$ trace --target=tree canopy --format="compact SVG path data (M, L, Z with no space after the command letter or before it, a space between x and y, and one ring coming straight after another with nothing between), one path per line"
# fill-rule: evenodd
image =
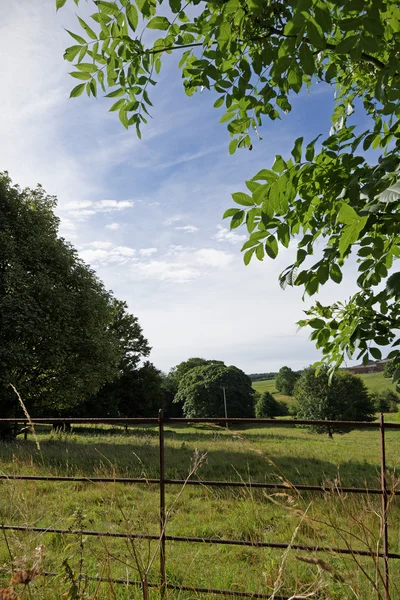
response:
M279 416L285 416L289 413L286 403L281 401L276 400L270 392L266 391L260 395L256 402L255 407L255 414L256 418L273 418Z
M17 400L9 385L14 385L28 407L36 415L44 412L56 415L67 412L93 394L106 382L120 375L122 365L129 363L132 369L142 357L151 351L136 318L128 313L126 304L117 300L107 291L91 269L80 260L74 248L58 235L58 220L54 213L56 198L47 195L42 187L22 190L17 186L13 186L8 176L3 173L0 177L0 401L0 414L7 416Z
M275 386L278 391L285 395L291 396L293 393L294 387L299 375L293 371L290 367L284 366L279 370L276 379Z
M189 418L198 418L205 417L216 418L225 416L224 403L224 390L226 399L228 417L254 417L254 401L255 393L250 378L239 368L218 363L213 363L208 365L199 366L189 370L181 380L174 401L183 403L183 414Z
M193 368L200 366L203 366L211 364L225 364L221 361L210 359L205 359L197 357L192 357L180 363L171 369L170 374L175 380L178 386L181 380L185 374Z
M300 137L294 141L291 156L276 156L275 161L246 180L247 193L235 192L232 196L235 206L224 212L232 227L246 226L249 236L242 248L246 265L253 259L275 258L291 242L297 246L296 260L281 273L280 284L302 286L305 294L312 296L329 280L340 284L344 262L353 254L358 262L357 292L346 302L324 306L316 302L299 325L313 328L312 338L323 353L322 362L337 368L346 357L381 358L380 346L393 345L390 357L400 364L397 331L399 320L400 273L388 274L400 252L399 220L400 188L398 181L400 138L400 66L400 8L396 0L212 0L173 0L95 1L89 24L78 17L80 33L70 32L74 42L65 52L65 58L75 65L71 75L78 82L70 96L97 95L99 86L113 102L110 110L117 112L124 127L134 126L139 136L151 110L155 87L165 54L179 54L184 89L189 96L200 90L210 90L214 106L225 110L219 122L226 123L230 135L229 152L252 147L253 140L259 138L263 121L284 118L301 92L321 83L330 85L334 93L331 133L311 140ZM314 263L310 262L317 239L321 245ZM157 39L145 35L145 30L162 32ZM59 9L67 0L56 0ZM400 366L394 377L400 378Z
M372 421L374 417L375 407L372 399L362 379L349 372L338 372L329 380L328 368L322 368L318 373L312 367L303 371L295 386L294 394L298 403L297 417L300 419L317 420L364 421ZM328 433L331 438L334 433L346 433L352 429L348 427L338 428L332 428L328 426L318 426L312 428L319 433Z

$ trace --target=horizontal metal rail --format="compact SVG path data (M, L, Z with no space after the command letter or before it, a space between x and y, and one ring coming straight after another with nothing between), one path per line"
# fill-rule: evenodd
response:
M227 545L250 547L271 548L284 550L288 548L295 550L313 552L322 552L348 555L384 557L385 553L373 551L319 546L312 546L300 544L294 544L275 542L268 542L245 540L238 540L232 539L166 535L165 539L169 541L182 542ZM146 540L159 541L160 537L158 535L142 534L137 534L114 532L103 532L88 530L80 530L52 528L8 525L1 525L0 529L19 531L49 533L56 533L68 535L80 535L98 537L106 537L128 539L141 539ZM387 556L392 559L400 559L400 554L394 553L388 553Z
M380 422L354 421L324 420L284 419L231 418L176 418L172 417L163 419L164 425L181 423L204 424L223 424L227 423L236 424L256 424L280 426L302 425L317 426L342 427L361 428L369 428L380 429ZM104 424L123 425L158 424L158 418L97 418L41 417L30 420L26 418L4 418L0 419L0 423L42 424L56 424L60 423L81 424ZM385 429L400 429L400 423L385 423Z
M288 485L280 483L269 483L255 482L204 480L190 480L164 479L165 485L176 485L183 486L187 485L207 487L224 487L231 488L280 489L298 491L308 491L324 493L350 493L370 495L382 495L382 490L377 488L336 487L311 485L295 484ZM14 475L0 474L0 480L48 481L61 482L107 483L136 484L160 485L160 479L156 478L88 477L76 476L44 476L22 475ZM400 495L400 490L392 489L387 488L386 492L388 496Z
M271 594L263 594L254 592L243 592L239 590L230 590L198 587L185 585L183 586L166 583L165 586L168 589L180 591L188 591L209 594L221 595L237 597L260 598L270 598ZM120 578L107 578L82 574L77 578L84 581L89 580L106 583L114 583L126 585L133 585L141 587L144 585L144 582L137 580L132 580ZM146 586L152 588L161 588L160 583L150 582L146 582ZM290 600L290 596L275 595L274 600ZM59 573L53 572L44 572L42 575L54 577L59 576Z

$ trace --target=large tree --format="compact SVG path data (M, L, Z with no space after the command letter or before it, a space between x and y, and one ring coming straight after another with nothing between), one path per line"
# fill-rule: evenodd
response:
M224 395L226 400L227 412L228 417L253 417L255 392L250 379L245 373L236 367L217 363L196 367L188 371L185 376L181 379L174 402L182 402L184 415L189 418L204 417L216 418L225 416Z
M373 421L375 409L373 400L361 378L348 372L336 372L330 380L327 368L322 368L318 373L312 367L303 371L295 386L294 394L298 403L297 417L300 419L317 420L362 421ZM334 433L346 433L352 429L348 427L317 426L312 428L319 433L328 433L331 438Z
M136 318L128 314L125 304L118 301L108 292L92 270L81 261L73 247L58 235L58 220L53 211L56 204L55 198L47 195L41 187L23 190L12 185L8 176L3 173L0 177L0 414L7 417L19 408L17 399L9 384L15 386L29 410L36 416L44 413L56 415L68 413L107 382L119 375L122 361L136 365L140 356L148 354L149 348Z
M80 32L71 34L75 43L65 51L65 58L76 66L72 74L78 83L71 92L72 98L86 92L96 97L99 85L112 100L111 110L117 112L124 127L135 126L138 135L152 105L152 91L166 54L179 54L185 92L190 95L199 90L213 90L214 107L226 110L220 121L226 123L231 137L229 152L251 147L265 118L280 119L290 111L298 93L322 82L334 90L331 133L320 140L295 139L291 157L276 156L275 162L247 180L247 194L242 191L232 194L236 205L225 213L233 229L245 223L250 237L243 247L245 261L276 257L280 247L297 244L297 258L282 272L281 285L299 285L312 297L328 279L340 284L342 268L351 253L357 257L359 274L357 281L358 291L346 302L323 306L317 301L300 325L313 327L312 337L323 353L323 362L338 367L346 354L367 359L381 357L379 346L393 344L392 358L400 364L397 333L400 316L400 272L387 276L400 252L399 218L400 188L398 181L400 138L400 10L397 0L261 0L177 0L95 1L90 25L79 18ZM159 39L142 35L143 28L162 31ZM321 244L314 264L305 261L313 254L317 239ZM67 1L56 0L58 9Z
M170 376L174 378L178 387L181 380L187 372L196 367L203 366L211 364L224 364L223 361L216 360L210 359L205 359L198 357L192 357L180 363L171 369Z
M277 391L281 392L282 394L292 396L293 392L296 381L298 378L298 374L289 367L283 366L279 371L277 376L275 384Z

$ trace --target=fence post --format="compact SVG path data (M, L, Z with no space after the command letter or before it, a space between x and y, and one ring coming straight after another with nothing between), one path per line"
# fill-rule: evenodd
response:
M159 485L160 501L160 572L161 598L165 596L166 587L165 540L165 528L166 524L165 519L165 466L164 443L164 418L163 411L161 408L158 413L159 433L159 477L160 481Z
M387 507L388 503L386 481L386 467L385 444L384 417L383 412L380 415L380 437L381 459L381 480L382 502L382 527L384 564L384 578L385 600L390 600L389 583L388 544L388 530Z

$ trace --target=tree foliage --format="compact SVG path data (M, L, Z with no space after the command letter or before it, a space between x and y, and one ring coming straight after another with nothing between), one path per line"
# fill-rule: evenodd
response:
M283 366L279 371L276 379L275 386L278 391L285 395L291 396L293 393L294 387L299 375L295 372L289 367Z
M372 400L374 404L375 410L378 412L387 412L392 413L398 411L398 404L400 401L400 397L393 391L389 389L376 393L372 395Z
M280 249L297 244L296 258L280 276L281 286L302 286L306 295L313 296L328 280L341 283L343 265L352 253L358 264L357 292L346 302L324 306L317 301L299 325L313 328L312 338L323 353L322 363L338 368L346 354L357 359L381 358L380 346L394 346L390 356L400 365L397 330L400 314L400 273L388 274L400 252L399 219L400 185L398 181L400 138L400 8L396 0L217 0L169 0L168 7L161 0L109 1L95 0L90 24L79 18L80 34L70 32L75 43L65 51L65 58L75 66L71 74L78 82L71 93L72 98L85 92L96 97L99 85L112 101L111 111L116 111L124 127L134 126L139 136L152 106L151 90L156 84L165 54L179 53L184 89L189 96L199 90L213 90L214 107L225 109L220 121L226 124L231 137L229 152L251 147L264 120L284 118L300 92L322 82L335 90L330 134L310 140L300 137L294 141L291 156L280 157L246 181L247 193L240 191L232 195L235 206L224 212L232 227L246 226L249 237L242 248L246 265L253 259L276 258ZM160 37L147 45L143 29L161 31ZM319 240L319 249L315 262L309 261ZM57 0L58 9L66 0ZM394 378L400 379L400 367Z
M317 373L314 368L308 368L303 371L295 386L294 394L298 403L297 418L311 420L367 421L373 421L375 409L371 396L361 378L348 372L339 372L334 374L330 380L327 368L323 368ZM332 428L325 425L312 428L319 433L328 433L331 438L334 433L345 433L351 431L350 427Z
M392 378L396 369L396 366L393 360L390 360L385 363L384 371L383 373L385 378Z
M224 393L223 388L225 388L227 411L228 417L254 417L254 398L255 392L248 376L242 371L236 367L217 363L207 365L195 367L187 372L181 380L174 401L182 403L185 417L192 418L208 417L216 418L225 416L224 403Z
M107 382L118 376L122 364L127 360L134 367L141 356L148 354L150 349L136 318L129 314L125 304L117 300L107 291L91 269L81 261L73 247L57 235L58 221L53 211L56 204L55 198L47 195L41 187L23 190L13 185L7 175L3 174L0 179L0 414L6 417L13 408L19 408L9 384L13 384L19 392L28 408L35 415L68 413Z
M192 357L180 363L171 369L170 374L175 380L177 385L179 386L181 380L185 374L193 368L206 365L213 364L221 364L221 365L225 364L221 361L211 359L209 360L197 357Z
M285 416L289 413L286 403L281 401L276 400L271 393L267 391L260 395L260 396L256 402L255 407L255 414L256 418L273 418L279 416Z

